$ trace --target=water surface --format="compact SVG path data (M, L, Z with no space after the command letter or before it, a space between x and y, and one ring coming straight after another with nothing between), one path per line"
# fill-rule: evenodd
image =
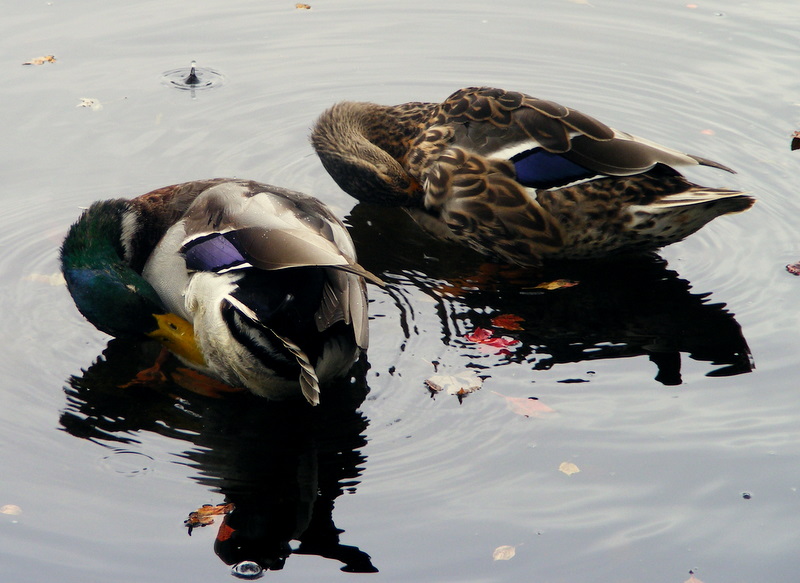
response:
M298 11L292 2L138 2L124 6L81 0L7 6L2 26L4 206L0 264L3 319L0 505L15 504L23 513L0 516L0 562L6 581L229 581L230 549L213 545L219 524L187 533L182 520L199 505L238 502L237 524L260 525L258 548L274 559L272 577L293 581L369 578L376 581L683 582L692 569L702 581L796 581L800 460L795 370L800 282L782 268L800 257L795 217L798 153L789 151L790 134L800 126L796 64L798 17L792 3L581 2L377 1L327 0ZM215 176L249 177L314 194L349 222L364 265L390 282L386 289L370 288L372 345L367 360L341 388L339 398L321 412L194 397L179 387L117 389L154 354L151 345L114 342L82 320L56 275L58 244L79 210L98 198L133 196L163 185ZM611 125L734 166L733 176L707 168L689 174L700 182L752 191L759 203L745 214L723 218L657 256L611 266L559 268L546 277L574 279L578 286L546 292L530 289L540 282L426 238L402 213L356 205L325 173L307 141L308 129L322 109L342 98L389 103L443 99L458 87L483 84L515 89L575 106ZM195 93L166 88L161 74L189 66L192 60L225 76L223 85ZM427 392L425 378L467 369L485 377L483 389L464 398ZM505 351L484 349L463 338L478 326L520 341ZM537 399L555 411L530 418L512 412L503 396ZM509 312L524 318L521 331L492 328L492 318ZM494 561L491 553L502 544L517 549L510 561ZM39 66L21 63L50 53L58 60ZM581 471L568 477L558 467L572 461ZM102 107L78 107L86 97Z

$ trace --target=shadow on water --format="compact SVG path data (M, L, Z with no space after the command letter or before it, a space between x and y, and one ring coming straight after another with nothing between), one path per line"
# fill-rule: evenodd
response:
M332 516L335 499L345 491L354 492L366 460L360 449L365 445L368 420L357 410L368 391L365 379L367 366L365 358L355 366L353 378L329 387L323 404L313 409L303 402L275 403L243 393L216 399L195 395L172 380L184 378L174 358L163 366L168 381L123 387L140 371L152 365L160 350L156 343L112 340L100 358L81 375L68 378L67 405L60 418L62 427L72 435L104 444L137 442L136 434L145 430L190 443L191 447L178 456L197 472L195 481L223 494L231 509L222 519L213 548L224 563L234 566L234 574L243 578L256 578L265 570L280 570L291 554L316 555L341 562L343 572L376 572L368 554L356 547L342 544ZM293 549L289 541L298 541Z
M489 263L471 250L430 238L402 210L358 204L348 219L359 254L360 264L392 284L390 292L401 312L406 336L413 332L414 315L408 289L419 290L432 299L442 324L441 338L446 345L464 346L464 336L479 327L519 341L503 362L529 362L534 370L547 370L559 364L647 355L657 368L656 380L665 385L681 385L681 353L713 366L706 376L728 376L751 372L755 366L740 326L723 303L709 303L710 293L694 293L690 283L668 268L666 261L656 255L636 256L604 261L562 263L536 271ZM492 319L505 313L520 317L518 331L493 326ZM539 284L564 280L577 285L550 290L535 287Z

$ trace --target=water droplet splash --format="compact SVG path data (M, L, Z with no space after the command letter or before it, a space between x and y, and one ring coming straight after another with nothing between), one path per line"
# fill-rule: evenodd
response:
M193 60L189 68L183 68L167 71L162 74L162 82L169 87L195 92L193 91L212 89L218 87L223 84L224 78L222 74L213 69L202 67L197 67Z
M257 563L253 561L245 560L233 566L232 571L232 575L241 579L255 579L260 578L263 574L263 568Z

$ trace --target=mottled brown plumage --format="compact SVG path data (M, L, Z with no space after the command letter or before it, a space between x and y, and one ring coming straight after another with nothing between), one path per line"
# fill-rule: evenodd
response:
M485 87L460 89L440 104L416 102L393 106L353 102L339 102L320 116L310 138L326 170L345 191L362 201L405 207L426 230L445 238L454 239L485 254L525 266L538 266L547 258L571 259L603 256L624 251L650 251L685 238L719 215L747 210L755 199L736 190L702 187L689 182L673 168L682 165L700 165L733 171L711 160L673 150L613 129L578 111L521 93Z

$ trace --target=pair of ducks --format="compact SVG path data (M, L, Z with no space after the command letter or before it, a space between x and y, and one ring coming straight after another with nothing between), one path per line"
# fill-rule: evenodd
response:
M320 201L300 193L248 180L214 179L168 186L130 200L116 199L94 203L70 229L61 249L62 270L78 310L99 329L114 336L151 335L188 365L233 387L246 387L258 395L278 399L302 394L310 404L319 404L321 383L346 374L368 343L366 279L382 286L381 280L361 267L346 228ZM485 87L460 89L441 103L416 102L393 106L351 102L338 103L319 116L310 139L323 164L342 189L361 201L405 208L425 230L505 262L536 268L549 259L579 259L656 249L685 238L719 215L747 210L755 199L739 191L695 186L673 167L702 165L733 172L717 162L676 151L614 129L578 111L521 93Z

